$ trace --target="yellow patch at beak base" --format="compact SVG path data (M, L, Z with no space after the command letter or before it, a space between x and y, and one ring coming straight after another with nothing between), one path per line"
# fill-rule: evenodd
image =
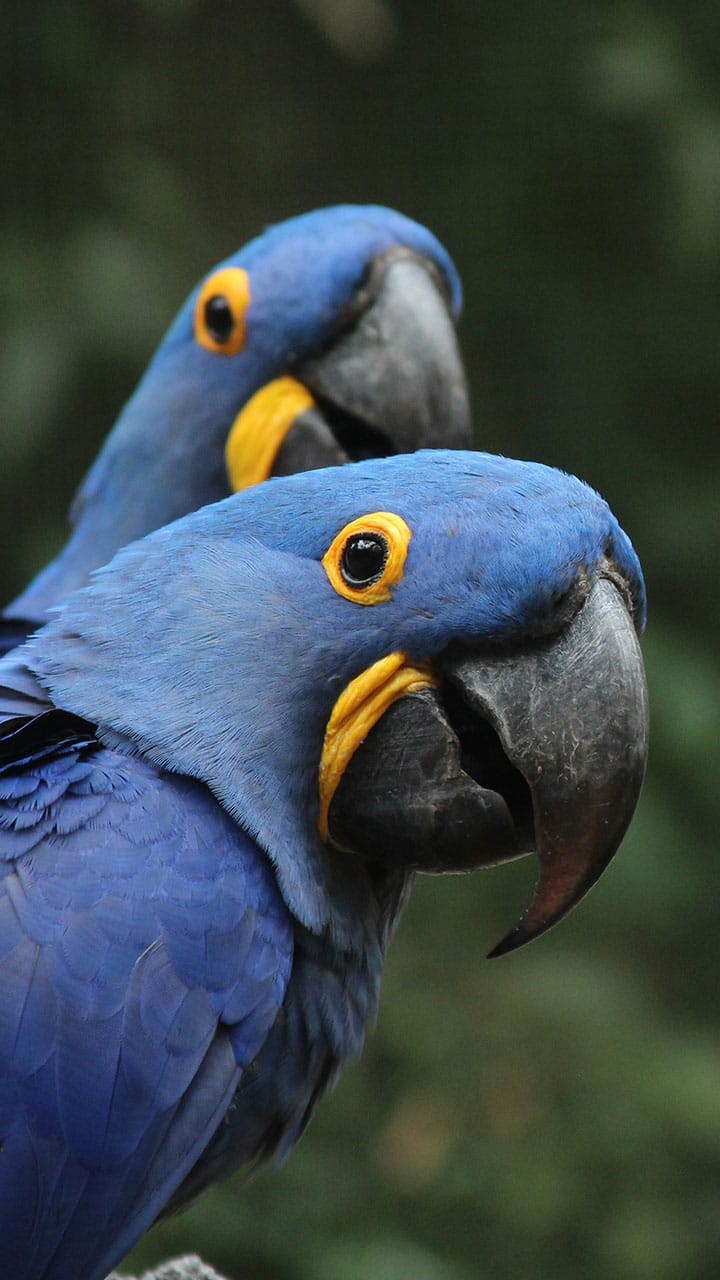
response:
M283 376L262 387L247 403L237 416L228 435L225 448L226 469L232 491L236 492L266 480L269 476L277 454L290 428L301 413L314 406L315 402L309 391L292 376Z
M404 653L396 652L379 660L351 681L337 699L327 724L319 769L319 806L318 826L321 837L325 842L328 837L328 818L330 805L350 759L373 727L393 702L408 693L427 687L436 687L438 681L429 664L413 665Z

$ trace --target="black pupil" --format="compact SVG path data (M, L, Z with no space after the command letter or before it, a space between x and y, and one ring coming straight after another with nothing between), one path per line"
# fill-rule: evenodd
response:
M228 300L222 295L218 294L210 297L205 304L204 314L207 331L214 340L219 343L226 342L231 335L234 325L233 315Z
M361 532L350 536L344 547L340 564L341 575L348 586L359 588L364 588L375 582L381 577L388 555L388 546L384 536L370 532Z

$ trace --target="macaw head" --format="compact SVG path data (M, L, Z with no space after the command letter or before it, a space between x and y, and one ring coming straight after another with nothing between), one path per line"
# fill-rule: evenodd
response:
M636 804L644 768L647 732L646 693L637 637L644 620L644 588L636 554L604 501L579 480L546 467L477 453L425 452L279 479L194 514L123 550L22 653L58 705L96 723L106 741L141 751L158 765L201 778L272 859L286 900L302 924L352 941L377 867L438 871L465 870L535 851L541 876L532 904L503 950L536 935L565 913L598 877L617 847Z
M61 555L7 611L10 616L37 619L123 545L195 509L276 475L433 446L464 448L472 443L467 388L454 330L461 303L460 281L448 254L428 230L392 210L373 206L340 206L316 211L274 226L210 272L187 298L81 487L72 510L74 533Z

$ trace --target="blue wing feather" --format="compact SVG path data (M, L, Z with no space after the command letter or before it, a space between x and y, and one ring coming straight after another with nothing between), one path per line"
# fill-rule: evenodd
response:
M172 1213L196 1198L205 1187L244 1166L250 1176L268 1159L283 1160L301 1135L320 1097L337 1077L344 1063L360 1054L367 1022L376 1014L379 993L380 959L338 952L329 943L298 928L296 935L293 970L286 992L281 1017L276 1019L259 1053L240 1078L231 1105L200 1158L164 1210ZM389 909L396 910L396 900Z
M86 723L56 711L7 723L0 739L0 1207L0 1273L21 1280L100 1280L156 1215L200 1156L225 1112L246 1066L257 1056L282 1004L293 963L294 927L264 858L201 785L100 747Z

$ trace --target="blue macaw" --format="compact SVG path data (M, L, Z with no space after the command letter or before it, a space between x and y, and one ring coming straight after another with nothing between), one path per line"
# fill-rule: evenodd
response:
M79 490L71 514L74 531L61 553L6 610L0 621L0 653L14 646L46 619L47 610L109 560L120 547L185 514L270 476L427 447L470 448L471 434L467 388L453 323L462 306L459 277L446 251L428 230L397 212L380 207L347 205L318 210L274 226L212 271L189 295Z
M384 953L418 868L440 871L484 865L534 848L541 872L531 906L498 950L508 950L551 926L586 891L613 855L636 803L646 755L646 696L637 636L644 622L644 589L637 556L605 503L582 482L545 466L441 449L275 479L191 514L127 547L63 604L45 628L0 663L0 1170L0 1275L19 1280L102 1280L156 1218L239 1166L283 1157L297 1140L319 1096L360 1046L376 1010ZM368 806L361 756L409 705L418 728L401 753L409 763L440 718L448 738L420 762L424 791L436 791L458 833L447 852L369 840L334 815Z

